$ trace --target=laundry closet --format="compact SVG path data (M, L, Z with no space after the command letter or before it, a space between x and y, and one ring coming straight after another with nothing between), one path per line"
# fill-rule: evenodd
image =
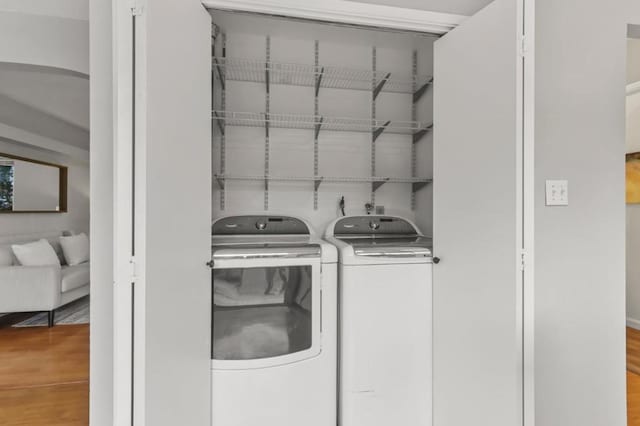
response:
M213 219L212 236L212 425L296 426L302 422L309 426L383 426L393 422L431 426L432 372L431 328L432 292L431 241L404 220L419 221L430 237L432 228L433 90L433 35L368 29L262 16L212 11L212 107ZM335 225L337 237L366 248L353 267L338 268L337 239L330 245L320 239L331 221L346 215L346 222ZM403 363L384 349L387 345L406 356ZM235 407L247 403L255 410L238 411ZM315 399L309 400L305 391L312 390ZM384 308L385 315L370 315ZM303 225L296 216L311 224Z
M282 212L307 218L321 235L329 222L341 214L339 204L343 196L346 214L393 214L415 220L424 233L431 235L432 226L433 96L433 42L439 38L435 35L348 26L212 10L213 32L212 64L213 82L213 216L251 212Z
M273 215L273 226L305 241L286 273L275 269L266 296L294 311L302 330L322 323L320 298L307 299L305 287L314 282L329 283L328 265L336 265L337 251L308 249L309 240L331 246L321 239L330 223L344 214L406 218L433 241L433 264L432 319L433 376L430 419L434 426L480 424L511 426L521 423L529 396L523 384L526 356L523 291L524 229L525 189L530 187L524 154L531 124L530 74L534 63L525 56L524 28L534 14L524 14L522 1L496 0L475 15L445 27L437 13L430 25L422 25L427 14L394 7L365 6L353 1L311 2L258 1L186 0L181 6L169 1L151 2L118 35L124 39L132 30L135 50L118 50L118 130L117 163L136 167L116 169L118 190L133 191L131 211L119 208L117 247L133 244L140 271L133 291L114 295L124 307L115 325L120 354L131 350L133 362L119 357L114 368L127 391L115 392L119 418L159 426L183 423L206 426L212 422L212 371L218 369L220 377L255 368L269 374L281 367L321 359L323 343L302 332L285 344L298 347L300 353L276 353L282 359L266 362L241 350L239 359L215 359L215 308L211 277L237 282L237 270L217 275L215 253L225 255L236 246L227 238L240 224L229 216L252 215L251 227L261 230ZM376 299L384 301L371 315L401 310L414 297L399 292L390 278L388 288L379 287ZM410 353L393 350L381 340L380 347L394 357L391 367L408 364ZM314 388L300 385L295 396L312 405L319 396ZM129 280L131 248L121 258L119 281ZM225 263L227 269L250 268L251 255ZM292 276L301 282L294 295L278 288ZM261 405L249 404L232 408L261 414ZM333 227L341 232L355 223L343 222ZM212 223L220 238L213 250ZM409 222L401 224L408 233L417 234ZM265 408L275 412L282 399ZM135 336L143 336L145 344L136 346ZM417 328L408 320L402 331ZM266 260L261 259L254 267L266 268ZM232 353L224 346L220 358ZM134 149L124 141L133 136ZM122 76L133 75L133 85ZM133 116L134 129L126 127Z

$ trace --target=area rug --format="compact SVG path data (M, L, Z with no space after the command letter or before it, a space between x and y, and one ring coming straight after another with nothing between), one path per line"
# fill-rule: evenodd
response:
M88 324L90 316L89 304L90 296L86 296L55 310L55 326L73 324ZM32 316L18 323L12 325L12 327L21 327L48 326L48 316L46 312L39 313L36 313Z

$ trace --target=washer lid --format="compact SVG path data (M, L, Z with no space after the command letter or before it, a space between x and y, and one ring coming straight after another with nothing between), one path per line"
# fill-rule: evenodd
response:
M432 254L432 239L424 236L342 236L337 238L343 242L352 246L355 255L359 256L378 257L430 257Z
M403 237L401 236L420 236L419 231L407 220L399 217L387 216L351 216L342 218L336 221L333 227L332 234L338 238L356 235L365 236L382 235Z
M335 239L352 247L355 256L378 257L395 257L399 258L414 257L432 257L432 239L421 235L418 229L409 221L400 217L386 216L353 216L339 219L334 224L330 233Z

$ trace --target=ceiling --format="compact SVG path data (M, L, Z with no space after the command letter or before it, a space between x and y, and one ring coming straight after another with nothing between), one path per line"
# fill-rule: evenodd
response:
M418 48L424 46L425 40L432 44L438 37L427 35L407 32L374 30L322 22L315 22L286 18L212 10L210 13L214 22L226 33L235 33L250 34L262 36L268 34L273 37L311 41L320 39L326 42L341 43L348 39L350 45L373 46L391 48Z
M462 15L469 16L475 14L494 0L354 0L359 3L364 3L390 6L436 12Z
M9 126L65 143L84 150L89 150L89 81L87 77L66 73L59 70L25 65L17 66L13 64L0 63L0 122Z
M19 140L13 139L16 143L37 144L41 148L58 150L66 145L58 145L47 148L40 141L49 140L54 144L58 142L85 151L89 151L89 79L87 75L61 68L54 68L47 61L52 51L41 53L37 45L39 38L34 35L34 40L28 39L25 45L31 49L31 43L36 43L31 56L24 54L26 59L38 59L32 63L26 60L21 63L0 62L0 125L7 125L6 131L10 132L14 130L23 137ZM24 20L25 25L35 25L35 21L30 20L29 16L36 16L51 20L59 26L61 21L72 23L81 22L88 22L88 2L84 0L57 0L53 3L49 0L3 0L0 6L0 14L11 19ZM43 36L64 39L63 35L53 32L57 27L54 25L42 28ZM62 49L59 54L64 56L67 52ZM88 48L85 58L88 64ZM0 133L0 138L9 137Z

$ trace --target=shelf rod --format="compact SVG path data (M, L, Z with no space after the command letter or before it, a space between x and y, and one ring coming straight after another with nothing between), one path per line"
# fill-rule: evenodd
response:
M413 103L417 103L422 97L427 90L433 83L433 78L431 78L431 79L417 90L413 95Z
M324 68L323 66L319 74L316 78L315 91L315 96L317 97L319 93L319 91L324 73Z
M376 141L379 137L386 129L391 123L391 121L389 120L383 125L375 129L374 128L373 136L373 140Z
M429 132L433 129L433 123L425 128L414 133L413 136L413 142L414 144L418 142Z
M315 140L317 140L323 123L324 117L322 116L321 115L318 122L315 126Z
M381 80L375 88L373 94L373 98L376 99L379 94L382 90L384 86L390 78L391 74L392 73L387 73L385 77Z

